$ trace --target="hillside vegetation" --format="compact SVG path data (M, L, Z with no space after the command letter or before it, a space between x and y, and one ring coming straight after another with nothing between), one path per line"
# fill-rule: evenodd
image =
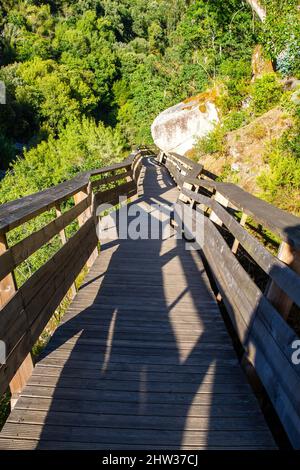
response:
M261 43L269 57L277 60L279 73L294 76L299 74L299 24L297 16L297 0L265 0L261 3L268 9L267 21L263 24L257 19L246 0L211 1L159 0L148 2L140 0L80 0L76 2L68 0L4 0L0 6L1 54L0 79L5 82L7 93L7 104L0 107L0 169L7 170L12 163L14 169L1 184L0 203L38 190L61 181L84 169L102 165L109 161L120 159L133 144L151 143L150 124L159 112L175 103L204 90L216 82L221 82L227 93L222 103L223 115L234 110L226 124L231 128L243 124L248 118L241 109L243 101L248 94L251 75L251 57L255 44ZM259 113L277 102L281 93L275 78L264 80L254 88L254 112ZM20 158L16 157L15 143L27 148ZM266 95L263 87L269 87Z
M140 0L44 0L3 0L0 9L1 44L0 55L0 78L6 85L7 105L0 105L0 167L7 174L0 184L0 203L32 193L67 179L82 170L98 167L123 158L133 144L152 144L150 125L158 113L176 103L216 85L222 91L218 104L222 117L221 123L212 134L198 144L197 159L209 154L216 158L226 155L225 137L228 133L246 125L275 106L280 106L291 118L293 123L284 134L271 145L264 158L268 163L257 180L263 197L293 211L299 212L300 157L298 107L290 100L291 92L284 92L281 80L287 76L299 77L299 13L296 0L265 0L261 2L267 8L267 21L261 24L246 0L211 1L159 0L148 2ZM265 55L277 63L277 72L264 75L252 83L251 58L256 44L261 44ZM231 178L231 170L225 160L221 173L222 179ZM27 234L25 228L21 233L11 233L11 244ZM32 271L39 265L39 261L31 265L29 260L26 270ZM16 156L15 143L24 147L24 151ZM291 191L295 195L292 204L288 204Z
M241 102L227 107L228 91L220 99L221 121L211 133L198 141L197 147L193 152L193 158L199 160L222 180L232 182L284 209L296 214L300 214L300 106L300 88L285 91L284 81L273 72L256 79L254 83L248 83L245 87L245 94Z
M108 160L120 158L131 144L151 143L150 125L155 116L165 108L204 89L221 73L234 68L236 61L243 76L249 74L252 49L260 32L260 23L254 19L250 7L240 0L212 1L159 0L150 2L139 0L82 0L75 2L66 0L54 1L2 1L1 21L1 64L0 79L4 80L7 88L7 106L1 106L0 133L1 165L4 169L14 158L13 143L18 142L31 148L25 155L24 171L30 165L30 175L23 171L27 184L14 184L14 193L2 193L0 202L31 192L68 177L85 165L87 158L97 166ZM80 128L82 120L86 123L84 131L89 141L95 140L95 156L89 159L92 141L89 150L82 145L81 136L73 132L74 126ZM105 153L98 152L98 140L106 140ZM57 166L53 175L52 168L55 161ZM51 145L54 138L58 141L55 146ZM40 172L48 178L38 177Z

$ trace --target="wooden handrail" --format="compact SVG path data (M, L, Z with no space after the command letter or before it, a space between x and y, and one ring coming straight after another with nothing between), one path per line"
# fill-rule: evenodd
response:
M104 203L117 204L120 196L130 197L137 194L137 184L142 157L149 152L145 149L132 153L126 160L106 167L82 173L71 180L29 196L0 205L0 325L1 339L5 342L7 355L6 364L0 365L0 395L4 393L10 383L12 394L20 393L31 373L33 365L30 356L30 351L58 306L70 289L75 293L74 281L85 265L89 268L97 255L96 210L98 205ZM21 263L56 236L60 236L62 247L44 264L18 289L14 279L14 271ZM6 234L11 230L53 208L56 210L56 218L37 231L31 234L10 248L7 243ZM66 238L65 230L77 218L80 227L70 239ZM73 197L75 205L65 212L61 212L61 203ZM97 176L102 176L102 179L93 179ZM109 189L105 189L105 185L109 185ZM92 193L93 187L97 193Z
M300 365L293 363L292 359L294 342L300 339L286 321L288 314L294 302L300 308L300 218L286 212L248 193L241 188L233 184L204 179L210 173L203 169L198 175L192 177L190 172L184 176L175 168L173 155L166 155L162 161L169 170L180 190L175 212L178 229L183 225L188 238L194 237L199 244L219 293L217 297L223 300L233 327L244 349L244 361L254 367L294 447L300 448L300 402L299 398L300 380ZM281 241L279 253L275 256L244 227L248 216L280 237ZM240 262L241 256L245 251L270 279L269 286L264 293L257 285L250 272ZM199 220L204 233L191 233L191 226L196 227ZM231 208L243 212L239 222ZM240 244L244 252L237 252ZM233 240L231 244L229 234ZM188 210L182 210L188 206Z
M175 181L179 188L186 179L188 177L193 179L198 177L202 173L203 169L203 165L195 162L183 156L173 153L162 153L159 159L160 163L164 164L168 169L172 177Z
M191 178L187 177L184 182L191 185L199 186L220 194L230 203L238 209L246 214L278 236L283 240L291 245L296 249L300 249L300 218L293 215L247 192L237 185L230 183L226 183L202 179Z
M102 168L82 173L72 179L34 194L0 205L0 233L6 232L15 228L34 217L52 208L57 204L62 202L87 187L91 177L101 175L117 170L130 167L134 160L136 154L132 154L131 156L122 162Z
M40 248L47 243L57 234L63 230L85 210L91 205L91 194L83 200L68 211L55 219L44 227L30 235L18 243L7 249L0 258L0 281L8 274Z
M171 157L175 159L185 166L191 170L194 169L202 167L200 168L202 169L203 167L204 166L184 156L171 152L172 153L168 154L169 158Z
M249 254L253 259L264 271L271 279L275 281L280 288L300 307L300 276L283 262L269 252L259 241L240 225L236 219L226 211L224 207L215 200L203 195L194 192L183 187L182 194L192 199L198 203L210 208L214 211L235 238Z

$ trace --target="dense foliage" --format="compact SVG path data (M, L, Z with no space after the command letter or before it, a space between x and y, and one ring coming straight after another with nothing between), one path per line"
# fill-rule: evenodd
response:
M299 77L300 71L300 32L299 9L299 0L260 0L266 9L267 13L266 21L262 26L262 30L260 36L260 40L263 45L266 52L276 63L278 70L285 75L294 75Z
M287 210L300 214L300 109L298 108L295 115L294 126L284 133L282 137L271 142L265 154L265 160L269 167L269 172L263 171L258 179L258 183L263 190L265 198L269 201Z
M268 11L267 20L262 26L245 0L193 0L154 0L150 2L138 0L3 0L0 7L0 78L6 85L7 105L0 105L0 170L6 170L7 174L0 187L0 203L57 183L82 170L122 158L132 144L151 143L150 126L155 116L166 108L215 84L222 92L218 103L224 120L224 126L208 137L206 150L213 152L220 149L224 132L235 129L248 122L250 114L243 106L251 94L252 100L251 108L255 115L259 115L277 103L282 93L277 76L268 75L251 84L251 58L254 45L261 42L267 55L279 62L281 73L298 73L299 24L297 18L296 0L262 0Z
M124 144L145 143L150 141L150 123L157 113L175 102L204 89L210 81L215 79L224 62L237 60L249 61L255 37L255 27L250 9L238 0L208 2L204 0L192 2L181 0L158 0L146 3L141 0L133 0L60 1L9 0L2 2L0 25L2 30L0 79L5 82L7 90L7 104L0 118L0 131L1 167L5 168L12 157L13 150L12 145L16 142L29 146L34 146L43 140L57 137L70 123L88 117L96 123L103 121L106 126L114 127L117 134L122 137Z
M0 10L0 78L6 85L7 104L0 107L0 169L5 169L7 173L0 186L0 203L29 194L58 183L81 171L121 159L132 145L151 142L150 126L155 116L163 109L204 89L225 76L235 104L243 99L243 83L251 77L251 54L259 29L259 23L254 22L252 13L247 3L236 0L220 1L154 0L150 2L139 0L43 0L4 0ZM31 256L16 272L18 284L24 282L59 246L59 239L55 238L47 247ZM9 243L13 244L53 218L56 214L51 211L9 234ZM15 143L26 149L16 157Z

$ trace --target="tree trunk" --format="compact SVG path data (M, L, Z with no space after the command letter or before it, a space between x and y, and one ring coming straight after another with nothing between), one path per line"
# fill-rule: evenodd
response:
M259 0L247 0L250 5L254 11L255 11L262 22L264 22L266 18L266 11L264 7L260 4Z

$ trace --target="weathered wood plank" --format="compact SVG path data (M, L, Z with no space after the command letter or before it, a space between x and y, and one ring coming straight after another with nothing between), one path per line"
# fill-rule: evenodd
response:
M181 383L185 381L189 383L213 383L224 384L228 383L228 374L207 372L207 368L203 368L202 373L199 366L192 367L190 372L185 370L181 373L180 367L162 366L151 366L151 382L168 383ZM88 379L99 379L100 376L102 381L111 380L140 382L147 384L147 378L141 378L140 373L136 371L136 366L134 367L129 364L116 366L113 370L111 368L103 374L100 365L95 363L92 369L86 369L83 367L76 367L75 361L71 367L69 363L64 368L63 373L65 378ZM62 373L63 364L59 363L58 366L50 365L46 365L46 361L37 365L35 369L35 377L41 376L44 377L59 377ZM239 384L242 378L241 371L233 369L230 373L230 382Z
M32 386L28 385L22 393L22 397L35 397L44 398L42 397L52 398L52 400L61 399L70 399L89 402L92 407L94 401L100 402L119 403L132 403L139 404L140 400L139 394L131 391L109 390L95 390L87 388L83 391L79 389L67 387L45 387L36 385ZM217 394L214 397L214 405L224 406L236 404L244 405L245 409L257 408L257 403L254 397L247 392ZM180 405L187 406L191 401L191 394L171 392L171 393L151 392L147 400L147 405L158 404ZM211 402L211 393L199 392L192 396L193 405L209 405ZM3 434L0 434L1 439Z
M183 188L182 193L192 198L199 203L204 204L211 208L221 221L225 224L228 229L255 261L276 283L299 307L300 305L300 276L279 259L271 254L261 243L246 230L216 201L208 198L200 194L196 194L189 190Z
M8 423L35 425L34 424L41 426L45 425L87 427L113 429L134 429L143 431L144 429L161 431L166 430L181 431L184 417L165 416L161 417L154 416L120 415L113 414L98 415L91 412L83 415L75 411L75 409L71 412L48 412L35 410L31 411L21 410L17 409ZM185 427L186 431L206 431L209 427L211 431L231 431L235 432L251 430L254 422L250 417L221 417L217 421L213 421L210 426L210 415L206 417L190 417L186 420ZM256 430L263 430L265 426L263 419L258 420L256 415L255 418Z
M2 445L1 449L6 450L33 450L37 449L42 450L105 450L109 449L112 450L124 450L124 444L105 444L93 443L93 446L89 443L73 442L69 440L67 441L58 441L54 440L44 441L40 441L29 439L24 440L18 439L4 438L1 444ZM269 446L256 444L255 446L248 445L248 446L243 445L239 446L222 446L210 445L209 443L202 446L200 444L196 445L188 444L179 446L183 450L260 450L275 449L272 445ZM149 450L157 450L159 445L151 445L147 444L135 445L126 444L126 450L145 450L145 446ZM171 446L163 445L164 450L178 450L178 445Z
M211 181L202 179L198 180L188 177L184 180L191 184L199 185L205 188L216 190L221 194L240 210L246 213L263 226L267 228L282 239L293 246L297 249L300 249L300 223L299 218L263 200L258 198L247 192L238 186L231 183L223 183L215 181Z
M39 439L42 434L43 440L59 440L78 442L85 442L91 444L99 442L109 444L112 442L117 442L126 446L128 444L149 444L161 446L172 445L176 441L179 445L182 440L181 432L170 430L161 430L161 431L145 429L141 430L127 429L121 434L120 430L93 428L92 432L87 433L85 428L70 426L59 426L47 425L41 433L40 426L25 424L15 424L7 423L2 432L3 436L10 437L18 436L24 439L32 438ZM214 431L209 439L212 445L224 445L224 442L230 442L230 445L255 445L255 444L271 446L273 441L266 435L265 431L256 430L256 432L252 431L240 431L234 433L230 431ZM207 444L207 430L203 431L185 431L184 438L191 444L203 446Z
M201 376L203 383L208 383L212 380L222 383L224 377L230 375L235 381L238 377L244 379L244 375L239 367L237 360L232 359L222 361L222 369L213 371L208 368L208 362L206 361L193 365L189 364L182 368L176 364L171 364L155 363L151 364L151 368L152 376L155 377L157 373L164 375L168 381L169 374L173 374L173 378L174 382L188 376L195 378ZM39 371L44 368L57 369L61 371L63 368L68 376L68 370L74 370L89 374L99 374L102 370L102 364L97 361L91 361L75 360L71 357L66 365L60 358L54 358L53 353L41 358L40 358L35 370L38 375L40 375ZM118 362L116 361L111 362L109 369L102 375L103 379L111 374L122 372L129 375L133 373L138 374L137 369L137 362Z
M73 207L68 211L58 217L41 229L33 233L15 245L9 248L0 258L0 280L30 256L36 251L51 240L56 235L69 225L74 220L88 208L91 202L91 196L89 196Z
M214 360L218 362L218 367L239 367L239 363L233 354L226 352L226 354L222 351L216 351L215 354L211 351L203 352L199 354L192 355L189 359L189 365L195 366L200 364L207 367L211 364L213 354ZM52 351L49 348L49 356L51 353L51 358L59 360L64 363L70 359L77 361L84 361L99 362L99 356L101 354L99 351L93 352L95 351L88 352L87 348L77 348L69 349L62 346ZM110 363L119 363L144 364L145 358L141 350L134 350L133 347L130 351L122 350L116 351L117 357L114 354L110 359ZM147 366L156 365L178 365L178 354L171 354L162 356L158 351L155 355L153 351L147 351ZM103 353L100 357L103 357Z
M72 412L75 410L82 413L90 413L91 409L91 403L83 400L79 401L70 399L56 399L51 405L51 398L41 398L35 397L21 397L16 408L18 410L33 410L46 411L50 409L56 412ZM189 417L211 417L246 418L250 416L261 417L260 411L247 408L243 403L237 403L233 404L223 404L214 406L212 410L210 405L203 404L199 405L192 404L189 410ZM96 414L136 415L136 407L134 403L128 402L105 402L95 401L92 405L93 413ZM147 407L145 408L143 416L159 416L186 417L186 408L184 405L164 404L152 404L151 408Z
M30 379L28 385L32 387L47 387L74 388L83 395L85 390L90 390L99 391L100 400L102 391L110 391L131 392L138 395L143 383L139 380L135 381L121 380L114 380L90 379L86 378L84 381L80 378L68 377L54 377L38 376L34 374ZM163 383L159 382L145 381L145 385L149 394L155 393L168 394L174 393L183 394L192 394L193 397L199 393L210 393L211 387L211 383L202 383L199 376L198 386L187 381L183 382L177 382ZM239 384L229 382L214 385L214 393L219 395L251 393L250 386L241 380ZM201 385L199 387L199 380Z

